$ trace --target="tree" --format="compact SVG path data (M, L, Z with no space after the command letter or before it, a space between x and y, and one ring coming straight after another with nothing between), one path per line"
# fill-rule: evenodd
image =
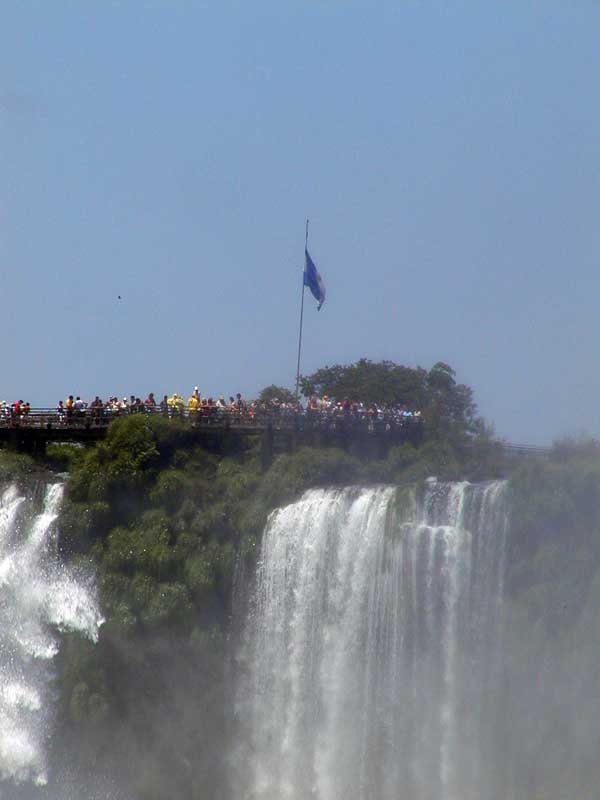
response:
M406 367L387 360L376 362L364 358L351 365L337 365L321 368L311 375L301 377L301 389L305 396L316 395L320 396L327 395L340 400L346 397L351 400L390 405L394 403L403 402L415 408L423 408L426 398L427 372L420 367L414 368Z
M278 401L287 403L295 401L295 396L289 389L275 385L269 385L261 390L258 398L260 402L266 403L270 403L277 399Z
M398 403L405 403L410 409L422 411L429 431L433 436L461 438L480 434L483 430L483 422L477 415L477 407L470 387L457 383L454 370L444 362L437 362L429 372L420 367L412 368L387 360L376 362L363 358L353 364L326 366L307 376L301 377L301 388L304 395L330 396L340 401L346 397L351 401L359 401L389 406Z
M427 408L431 420L436 422L440 428L447 433L451 431L460 433L475 434L483 432L483 422L477 415L477 407L473 399L473 392L471 388L463 384L457 384L455 378L456 372L445 362L437 362L427 375L427 391L428 399Z

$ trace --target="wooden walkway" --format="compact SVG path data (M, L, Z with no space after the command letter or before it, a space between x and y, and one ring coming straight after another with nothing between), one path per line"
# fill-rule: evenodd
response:
M293 451L301 444L317 446L341 446L347 449L351 443L364 443L368 452L373 455L384 455L391 446L410 440L417 446L422 440L424 427L420 418L408 418L404 421L396 421L333 415L274 413L255 415L224 411L207 414L184 411L163 413L157 410L141 413L159 416L164 419L182 422L189 427L190 436L211 449L220 450L243 445L243 440L251 437L260 438L264 464L270 463L275 452ZM54 409L34 408L27 414L14 417L8 415L0 416L0 442L14 450L41 456L49 443L70 443L91 444L103 438L111 422L129 414L108 413L100 410L88 409L68 415Z
M221 412L206 414L183 411L163 414L158 408L154 413L168 419L182 421L189 426L190 434L202 442L214 447L225 441L239 440L245 437L260 437L267 456L278 450L293 450L300 444L327 446L338 445L347 447L351 443L362 443L371 454L383 456L391 446L407 442L419 445L426 435L426 424L421 417L394 418L390 416L381 419L348 415L271 413L256 415ZM34 408L28 414L15 417L0 413L0 444L16 450L42 456L48 443L72 443L91 444L103 438L111 422L124 415L89 409L67 415L54 409ZM550 447L497 442L507 455L518 457L543 457L549 455Z

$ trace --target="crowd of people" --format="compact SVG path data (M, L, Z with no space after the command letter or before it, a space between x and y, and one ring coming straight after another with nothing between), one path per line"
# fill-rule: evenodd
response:
M321 397L311 396L303 403L293 399L245 400L240 393L226 399L223 394L217 398L202 396L197 386L186 400L178 393L164 395L159 401L151 391L144 400L133 394L128 398L115 396L102 400L98 395L89 403L78 396L70 395L64 400L59 400L53 412L45 409L41 415L47 422L50 418L60 425L88 424L95 425L105 424L116 417L134 414L160 414L170 417L187 417L192 423L216 421L232 417L250 419L270 417L293 417L322 424L330 424L340 420L368 424L371 428L382 425L396 427L422 423L421 411L412 409L403 400L390 405L364 402L347 398L337 399L325 395ZM19 400L9 405L5 402L0 402L0 422L27 425L34 418L38 419L40 415L37 409L32 413L30 403Z
M228 402L223 395L216 400L211 397L202 397L196 386L186 402L180 394L164 395L159 401L151 391L144 401L133 393L128 399L125 395L122 399L115 395L104 401L97 395L89 404L70 394L66 401L60 400L56 407L56 415L64 422L87 417L92 420L98 420L133 414L148 413L153 414L160 413L169 417L180 416L189 416L198 418L202 416L230 413L245 413L248 407L239 393L234 397L230 396Z
M6 401L0 401L0 421L4 421L4 422L16 419L26 419L31 411L31 406L29 402L24 402L23 400L19 400L9 405Z

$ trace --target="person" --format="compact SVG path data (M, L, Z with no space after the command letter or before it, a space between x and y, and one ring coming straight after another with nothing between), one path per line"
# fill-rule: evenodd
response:
M153 392L150 392L144 402L144 408L147 413L151 413L154 412L157 404L156 403Z
M96 395L94 399L90 405L92 422L99 424L102 410L103 404L98 395Z
M221 418L226 414L227 406L224 396L221 394L215 404L215 415L220 418Z
M63 424L65 417L65 410L62 398L57 404L56 408L56 412L58 419L59 424Z
M74 398L73 395L69 395L67 399L65 404L66 416L67 423L70 423L72 419L73 413Z
M111 417L118 416L120 415L120 409L119 402L117 396L111 396L107 404L107 409Z
M168 414L169 408L169 402L166 393L160 403L160 410L161 414L166 415Z
M241 393L238 392L236 395L235 404L236 411L241 415L246 409L246 405L241 396Z
M368 424L368 428L369 432L374 432L374 422L376 417L377 411L376 404L372 403L368 406L367 410Z
M78 418L83 416L85 407L85 405L80 396L77 396L73 404L73 416Z
M167 402L170 414L178 414L182 413L184 408L184 404L183 399L179 396L177 392L174 392L172 396L167 399Z
M195 421L197 417L199 405L198 397L195 389L188 399L188 410L189 416L191 421Z

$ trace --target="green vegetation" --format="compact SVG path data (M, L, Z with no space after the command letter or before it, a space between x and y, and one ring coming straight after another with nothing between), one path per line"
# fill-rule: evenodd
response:
M418 449L408 442L374 458L350 447L348 452L330 448L308 448L279 456L266 474L261 471L258 441L245 450L238 440L228 451L211 453L197 444L192 430L180 421L139 414L113 422L104 441L93 448L49 447L48 457L52 466L71 470L61 529L63 551L71 557L93 557L100 570L103 599L111 623L144 631L176 626L188 633L209 605L212 619L218 607L217 623L226 615L237 551L250 552L272 508L296 498L307 487L327 484L419 481L432 474L448 479L496 477L509 469L496 443L476 415L471 389L457 383L451 367L440 362L428 372L385 362L377 364L364 359L348 367L327 367L303 379L303 391L346 395L389 403L401 401L422 409L428 426L425 444ZM286 398L291 394L281 387L269 386L262 391L261 398Z
M103 597L112 624L136 625L144 629L176 624L185 629L192 626L191 613L209 593L222 599L228 596L233 571L234 551L241 539L243 504L256 487L259 477L258 460L254 453L240 453L237 458L215 456L195 444L189 428L175 420L138 415L116 421L110 427L105 441L73 458L61 528L63 549L71 556L93 555L100 569Z
M260 442L226 441L213 452L199 446L192 430L182 422L140 414L114 421L104 441L89 449L66 446L48 447L48 464L58 470L69 470L68 489L61 520L61 547L65 557L83 563L93 560L107 620L95 648L71 635L62 651L62 719L65 736L90 770L101 753L113 760L122 751L121 769L137 784L138 797L209 797L219 784L222 754L218 743L224 739L224 645L237 562L254 559L256 545L271 509L298 498L303 491L313 486L418 481L433 474L446 479L496 477L507 469L499 448L476 418L470 392L456 385L452 371L441 364L428 373L361 361L353 371L361 394L371 377L385 374L409 401L436 414L436 425L420 449L407 442L384 453L365 453L348 443L348 451L324 447L301 448L295 453L280 453L266 472L261 467ZM181 753L190 754L180 791L169 782ZM398 384L398 370L405 377L417 374L421 394L410 395L408 381ZM165 735L165 717L155 713L158 700L164 697L164 713L179 735ZM260 396L288 398L282 387L267 387ZM138 765L132 775L127 764ZM170 776L163 786L161 775Z
M511 475L512 514L507 585L510 601L510 648L527 654L519 663L534 663L547 657L551 637L553 658L563 666L572 652L587 652L582 665L593 674L594 648L585 650L586 635L598 637L596 609L600 608L600 451L594 442L558 442L549 461L507 462L500 447L478 417L470 388L457 384L452 369L441 362L429 371L363 360L349 366L327 367L303 379L302 391L388 403L400 401L423 411L428 431L421 447L406 443L383 452L364 450L349 441L346 450L328 447L301 447L295 452L279 453L267 471L261 467L260 442L226 439L213 448L199 446L192 430L180 421L139 414L113 422L104 441L90 448L54 444L48 448L45 468L69 473L61 524L60 547L65 558L95 568L106 618L97 647L68 634L61 652L61 734L56 743L92 772L103 763L133 785L139 800L168 797L177 800L212 797L222 785L224 743L227 737L225 650L237 564L252 562L269 512L297 498L308 488L333 485L418 482L433 474L446 480L479 480ZM0 458L0 478L26 481L41 469L31 459L3 451ZM519 683L533 695L539 691L531 673L519 674ZM283 387L269 386L260 397L290 399ZM580 796L585 796L589 770L579 780ZM585 685L590 694L598 691L591 678ZM514 698L516 720L520 698ZM546 731L549 741L559 733Z
M218 606L225 615L237 550L250 551L272 508L295 499L308 487L336 484L415 481L433 474L450 479L472 473L474 477L486 467L494 474L500 466L496 451L485 442L465 453L433 441L418 449L408 443L391 449L385 459L364 461L339 449L302 448L295 454L281 454L265 474L261 474L257 448L226 457L209 453L189 440L190 432L183 424L154 417L135 416L116 421L110 428L105 441L95 447L68 454L71 471L61 525L61 546L68 557L93 557L100 570L103 599L111 624L149 630L175 624L183 630L193 629L195 614L202 614L210 597L211 615Z
M483 433L484 429L483 421L478 417L472 390L464 384L457 384L455 371L447 363L439 362L428 372L420 367L414 368L399 365L391 361L373 362L367 359L362 359L354 364L327 366L301 379L302 392L306 396L314 395L362 401L368 404L375 403L389 406L403 401L410 409L421 410L427 422L428 437L455 441Z
M581 609L600 560L600 451L596 445L566 450L564 442L555 446L550 460L525 463L511 477L512 504L512 537L509 580L512 594L519 598L525 592L532 592L528 606L536 619L554 629L568 623ZM569 591L567 614L561 604L568 587Z
M296 398L293 392L286 388L275 385L270 385L270 386L263 388L259 395L258 399L260 403L270 403L275 400L276 400L282 403L287 403L294 402Z
M536 787L535 798L554 799L595 796L600 778L597 755L600 742L596 720L597 704L590 699L599 697L600 681L597 668L600 637L600 446L595 442L562 441L556 444L548 461L523 464L511 477L512 519L507 588L509 599L506 651L510 655L512 691L505 699L507 717L510 721L516 777L526 785ZM537 708L536 725L531 722ZM577 736L577 731L586 731L585 736Z
M39 470L34 461L28 456L8 451L2 451L2 455L0 459L0 483L14 482L21 483L30 479Z
M61 653L62 741L88 770L100 760L109 760L116 772L123 771L125 783L134 783L138 798L173 797L207 797L218 784L224 724L224 627L227 619L237 550L252 552L252 532L247 532L243 521L261 476L257 448L216 455L198 446L189 427L177 421L138 414L112 423L104 441L89 449L63 447L48 449L49 462L71 469L61 522L61 546L64 556L80 563L93 560L106 618L97 647L73 635L67 636Z

